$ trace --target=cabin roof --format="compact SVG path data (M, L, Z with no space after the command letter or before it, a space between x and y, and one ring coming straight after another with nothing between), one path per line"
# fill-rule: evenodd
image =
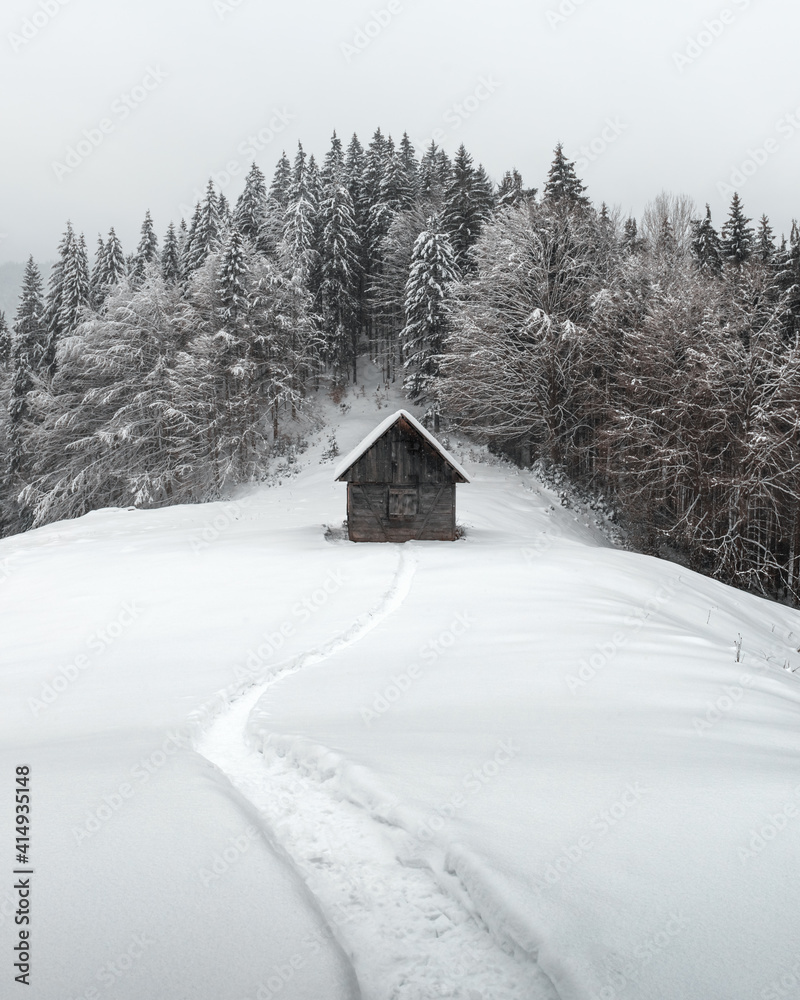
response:
M337 467L335 473L335 479L340 480L349 470L389 429L401 419L405 419L410 425L415 430L432 446L442 459L458 473L467 484L471 481L463 468L414 416L404 409L400 409L380 423L371 433L367 435L357 447L347 455Z

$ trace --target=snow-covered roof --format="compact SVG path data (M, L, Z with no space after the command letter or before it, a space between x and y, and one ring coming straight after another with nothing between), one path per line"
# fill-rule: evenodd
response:
M400 409L380 423L371 433L367 435L355 449L350 452L336 468L335 477L338 481L401 417L406 420L466 482L470 482L469 477L463 468L414 416L404 409Z

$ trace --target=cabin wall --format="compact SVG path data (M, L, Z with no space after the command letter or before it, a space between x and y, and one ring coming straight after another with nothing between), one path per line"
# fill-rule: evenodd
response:
M361 542L403 542L416 539L451 541L455 539L455 514L456 488L454 483L428 484L402 483L400 489L415 490L418 498L417 513L412 517L390 517L390 490L395 488L386 483L352 483L348 484L348 527L350 540ZM395 510L402 506L395 504Z

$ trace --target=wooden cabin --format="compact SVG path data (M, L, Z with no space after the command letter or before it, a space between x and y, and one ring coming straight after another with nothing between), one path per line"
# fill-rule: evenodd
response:
M358 542L405 542L411 540L454 540L456 536L456 484L469 482L466 473L433 436L407 411L399 410L380 424L336 469L336 480L347 483L347 521L350 540Z

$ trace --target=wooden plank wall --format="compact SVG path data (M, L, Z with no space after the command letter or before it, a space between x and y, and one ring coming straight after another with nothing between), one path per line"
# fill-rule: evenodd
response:
M348 520L349 536L352 541L367 542L402 542L419 539L451 541L455 539L455 513L456 485L452 483L420 484L419 489L419 513L416 518L405 520L388 517L388 498L389 486L384 483L348 483Z

